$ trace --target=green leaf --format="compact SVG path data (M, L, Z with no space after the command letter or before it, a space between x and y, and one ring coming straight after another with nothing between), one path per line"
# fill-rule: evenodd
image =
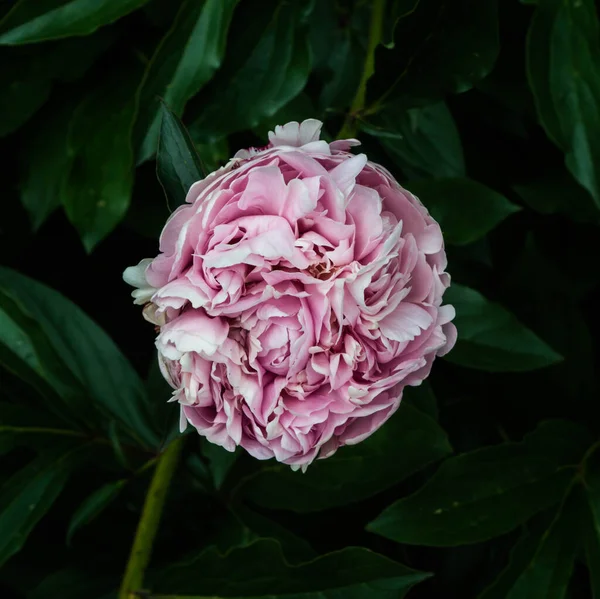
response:
M45 103L56 80L71 81L81 76L114 39L113 31L105 30L88 38L75 38L46 44L43 54L31 47L2 48L4 58L0 63L0 86L3 90L0 100L0 136L6 135L20 128ZM36 154L33 150L29 150L29 156Z
M159 575L154 587L157 592L182 593L193 593L205 595L258 597L265 595L272 599L284 596L288 599L359 599L367 596L371 599L400 599L413 586L430 575L415 571L366 549L352 547L322 556L312 561L298 565L291 565L285 561L279 544L271 540L261 540L243 548L234 549L222 556L215 549L210 549L184 563L171 566Z
M452 451L444 432L436 422L424 413L408 404L401 403L398 412L375 433L358 445L340 448L334 456L311 464L306 473L294 472L288 467L281 465L266 467L244 485L241 491L243 496L264 507L302 512L313 512L358 501L371 496L404 480L407 476L444 457Z
M19 0L0 22L0 45L14 45L32 43L73 36L88 35L100 27L115 21L134 10L143 5L148 0L66 0Z
M77 509L73 515L70 522L67 534L67 544L70 544L73 536L75 532L95 519L119 494L126 481L123 479L108 483L99 488L84 500L82 504Z
M240 450L230 452L221 447L202 438L202 454L208 459L214 485L217 490L221 488L229 472L240 455Z
M45 452L40 457L36 458L5 482L0 488L0 564L19 551L33 528L50 508L62 490L74 466L83 456L83 448L56 444L53 450Z
M192 185L203 178L201 162L193 143L187 131L179 119L167 106L162 104L162 117L157 158L157 176L164 190L169 205L172 210L184 203L187 193Z
M534 522L531 531L523 536L511 552L510 563L495 582L479 596L479 599L526 599L536 596L552 599L563 599L567 597L568 586L581 542L582 518L582 502L579 489L575 488L570 493L552 519L544 518L544 526L539 522Z
M71 373L43 329L14 294L8 295L0 282L0 363L8 370L20 378L38 392L46 402L46 406L60 418L70 423L74 429L90 428L98 416L94 406L89 406L82 402L84 391L76 377Z
M403 392L403 400L404 406L408 404L435 420L438 421L439 412L436 398L429 382L426 380L416 387L406 387Z
M307 541L299 537L274 520L263 515L245 505L239 505L234 508L234 513L247 528L253 532L256 536L253 540L264 539L274 539L280 543L282 551L287 561L295 564L310 561L316 558L317 554Z
M45 102L50 94L51 82L48 78L39 76L37 72L32 72L32 67L20 57L10 57L5 55L4 59L0 63L0 84L3 91L0 95L0 136L6 135L16 130L30 118Z
M482 449L447 459L428 482L415 493L394 503L368 525L368 530L401 543L432 546L453 546L483 541L508 532L538 512L560 501L575 473L575 467L589 443L587 432L580 426L567 421L546 421L519 443L507 443Z
M77 229L86 249L89 253L123 218L130 204L133 182L134 158L132 144L132 132L136 109L136 98L135 91L141 70L136 66L115 71L86 97L77 108L70 123L67 152L72 158L70 170L61 190L62 201L68 217Z
M587 190L577 183L574 179L565 169L564 173L553 168L552 172L544 174L543 178L538 178L519 185L514 185L514 190L530 208L542 214L565 214L579 222L599 222L598 211L592 197Z
M140 110L136 124L135 133L138 161L141 162L152 157L156 151L161 121L161 112L157 97L161 97L176 115L181 115L188 100L202 88L220 66L224 55L229 25L235 8L239 0L208 0L201 2L193 0L183 2L171 28L158 46L152 58L141 89Z
M85 436L82 432L66 428L64 422L37 406L33 409L29 406L0 401L0 454L5 453L18 446L40 449L52 446L55 442L85 440Z
M394 32L393 45L388 42L388 47L380 46L375 55L375 74L369 81L367 88L368 103L380 108L388 103L401 110L441 99L448 93L458 93L466 91L490 72L494 64L499 50L497 12L496 1L460 0L442 3L437 0L421 0L417 5L413 2L400 11Z
M359 121L360 128L378 139L395 163L409 178L432 177L436 178L449 177L462 177L465 173L464 159L460 137L453 118L445 103L441 102L431 105L399 112L392 107L387 107L365 121Z
M226 61L215 82L198 118L189 128L193 139L201 142L210 141L231 133L255 127L264 119L272 115L302 91L306 83L310 69L310 56L305 24L306 3L270 2L262 8L259 19L254 11L240 36L234 36L231 51L238 64ZM270 19L264 23L263 15Z
M73 158L68 149L69 124L75 105L74 101L69 101L54 110L45 121L45 126L34 129L31 133L31 137L25 141L25 147L21 155L21 182L20 186L21 200L28 212L34 230L38 230L54 210L60 206L62 189L66 183Z
M527 65L529 82L535 98L538 116L548 135L565 153L566 165L578 182L589 191L598 207L600 207L600 141L595 133L600 127L600 73L597 67L600 61L600 33L594 0L561 1L557 0L540 0L529 31L527 49Z
M0 267L0 290L8 290L26 309L47 337L47 342L68 366L72 374L98 405L103 407L127 428L128 435L148 447L154 447L157 441L154 433L148 423L147 402L142 382L129 363L105 332L74 304L59 293L10 269ZM85 409L90 411L89 398L84 404Z
M459 284L453 283L444 296L444 300L456 308L456 317L454 322L459 332L457 344L447 357L449 361L462 366L490 372L515 372L526 371L549 366L561 360L561 356L552 349L536 335L518 321L514 315L499 304L489 301L477 291Z
M447 242L456 245L466 245L482 238L508 216L521 209L507 200L504 196L480 183L469 179L455 179L448 179L411 181L408 186L411 192L418 196L441 226Z

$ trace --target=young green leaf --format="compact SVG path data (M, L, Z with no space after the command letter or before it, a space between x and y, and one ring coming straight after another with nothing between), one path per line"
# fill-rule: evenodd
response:
M561 361L562 357L530 330L520 323L513 314L499 304L490 301L473 289L453 283L444 296L444 300L456 308L456 317L454 322L459 332L457 344L447 357L450 362L470 368L492 372L513 372L526 371L548 366Z
M234 549L223 556L212 548L184 563L171 566L159 574L153 588L158 592L179 593L226 596L242 596L296 599L359 599L367 596L371 599L402 599L411 587L427 578L429 574L416 571L366 549L352 547L324 555L312 561L297 565L290 565L284 558L279 543L272 540L260 540L246 547Z
M0 22L0 45L15 45L39 42L72 36L87 35L104 25L111 23L141 6L149 0L66 0L19 0Z
M310 56L306 31L304 24L307 7L304 3L270 2L262 8L259 16L254 9L249 19L252 23L244 23L244 31L233 39L232 55L237 58L237 64L225 63L215 80L208 97L199 116L190 127L191 136L197 141L209 141L237 131L255 127L264 119L272 115L303 90L310 72Z
M0 289L7 289L27 310L46 337L46 342L68 367L71 375L95 402L119 420L126 428L128 435L144 446L153 447L157 442L156 436L149 424L147 401L142 383L130 364L106 333L75 305L59 293L10 269L0 268ZM88 399L82 405L89 413L92 402Z
M411 181L408 185L409 190L418 196L434 217L440 224L445 237L448 243L458 245L466 245L480 239L510 215L521 209L507 200L504 196L480 183L466 178L447 179Z
M447 459L425 486L412 495L394 503L368 525L368 530L401 543L432 546L453 546L483 541L508 532L538 512L560 501L573 478L577 464L589 443L587 432L580 426L567 421L546 421L520 443L508 443L482 449Z
M162 117L157 156L157 176L164 190L169 205L172 210L184 203L187 193L192 185L203 178L202 166L199 156L187 131L179 119L166 105L162 103Z
M391 106L384 109L366 120L358 122L361 129L378 139L398 167L410 178L432 177L436 178L451 177L461 177L465 175L464 159L460 137L453 118L445 103L441 102L427 106L410 109L400 113Z
M175 114L181 115L188 100L202 88L220 66L224 55L229 25L235 8L239 0L208 0L201 2L194 0L185 0L181 5L172 27L157 47L144 78L140 93L140 109L135 127L136 153L139 162L149 159L156 151L161 121L161 109L157 98L161 97Z
M126 482L124 478L104 485L98 489L85 499L72 516L67 533L67 544L70 544L73 536L75 532L92 521L107 507L116 499Z
M401 403L399 410L380 430L358 445L340 448L333 457L313 463L305 473L291 471L287 466L269 466L248 481L241 489L243 496L264 507L302 512L312 512L358 501L375 494L400 482L411 474L448 455L452 451L445 433L433 419L407 403Z

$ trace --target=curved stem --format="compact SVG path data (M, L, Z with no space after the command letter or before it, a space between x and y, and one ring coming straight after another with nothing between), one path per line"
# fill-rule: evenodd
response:
M356 116L365 106L367 82L374 72L374 67L375 51L381 40L385 4L385 0L373 0L367 50L363 71L360 83L343 126L338 135L338 139L350 138L356 136Z
M136 599L143 588L143 582L145 571L151 555L153 543L159 524L169 484L177 465L184 437L179 437L171 442L158 459L157 466L148 490L136 532L132 548L118 596L119 599Z

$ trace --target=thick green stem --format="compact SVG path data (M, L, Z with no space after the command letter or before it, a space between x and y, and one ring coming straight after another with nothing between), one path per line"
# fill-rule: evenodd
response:
M159 458L144 504L135 537L118 597L120 599L137 599L142 590L145 571L151 555L153 543L158 527L170 481L177 465L183 442L183 436L173 440Z
M375 51L381 40L384 12L385 4L385 0L373 0L371 18L368 41L367 53L360 83L343 126L338 135L338 139L353 138L356 134L356 117L363 109L365 105L367 82L374 72Z

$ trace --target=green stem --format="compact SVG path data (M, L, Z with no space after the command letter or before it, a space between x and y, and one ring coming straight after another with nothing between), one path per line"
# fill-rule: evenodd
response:
M143 588L144 574L150 558L154 539L157 531L170 481L175 471L181 450L184 437L179 437L171 442L158 460L156 468L147 493L128 562L118 597L120 599L136 599Z
M385 0L373 0L367 51L361 79L360 83L343 126L338 135L338 139L353 138L356 134L356 116L364 109L366 98L366 90L367 82L374 72L375 51L381 40L385 4Z

